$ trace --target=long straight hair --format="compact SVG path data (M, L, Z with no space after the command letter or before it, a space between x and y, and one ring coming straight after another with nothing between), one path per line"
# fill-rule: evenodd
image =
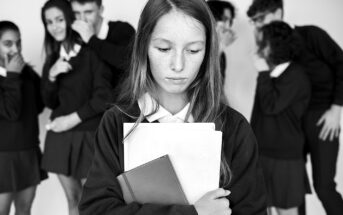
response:
M156 25L160 18L174 10L185 14L200 22L204 26L206 37L206 49L204 58L197 76L187 90L187 94L190 104L189 112L186 117L186 120L191 114L196 122L212 122L216 121L221 123L220 115L224 109L222 102L223 96L222 78L220 74L218 44L214 19L205 1L203 0L149 0L145 6L140 16L132 54L129 75L122 87L122 91L119 95L118 99L117 106L124 114L129 114L124 111L131 108L138 100L142 96L146 93L151 94L153 98L157 100L157 105L151 114L155 113L159 108L157 94L157 87L150 70L148 55L148 49L152 33ZM221 171L223 184L228 184L231 176L229 167L222 153ZM142 111L135 121L137 126L144 118Z
M63 0L48 0L44 5L41 10L41 17L44 27L45 34L44 45L44 49L47 57L48 57L54 54L58 54L60 49L61 43L61 42L56 41L48 31L47 28L47 23L45 17L45 13L48 9L55 8L56 8L62 12L64 16L64 18L66 22L66 37L64 42L70 50L73 47L75 43L81 43L80 37L79 36L76 32L72 30L71 26L75 18L69 1Z

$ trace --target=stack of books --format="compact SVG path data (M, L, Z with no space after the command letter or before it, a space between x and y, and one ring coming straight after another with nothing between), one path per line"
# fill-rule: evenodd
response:
M219 187L220 167L222 140L222 132L216 131L214 123L141 123L130 133L135 123L124 123L124 137L127 136L124 140L124 166L125 172L121 175L118 178L122 188L125 201L129 203L133 201L141 203L176 204L193 204L206 193Z

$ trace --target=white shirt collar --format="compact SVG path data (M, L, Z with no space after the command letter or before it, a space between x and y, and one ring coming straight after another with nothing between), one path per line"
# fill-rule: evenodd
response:
M0 66L0 76L7 77L7 70L3 67Z
M60 50L60 57L61 57L69 62L70 58L77 56L77 55L79 52L81 48L81 45L77 44L75 44L72 50L71 49L69 53L68 54L62 44Z
M276 78L280 76L288 67L290 64L290 62L287 62L280 64L275 67L270 74L271 77Z
M160 105L156 113L153 114L149 116L147 116L155 110L157 106L157 103L155 99L151 97L150 93L146 93L138 100L138 104L140 109L149 122L152 122L157 120L162 123L166 123L165 122L169 123L182 122L180 123L185 122L185 119L190 106L190 102L179 112L174 115L173 115L167 110ZM191 114L188 118L187 122L194 122L194 120Z
M109 21L107 19L103 18L101 26L99 31L97 35L98 38L104 40L106 39L109 31L109 24L108 26Z

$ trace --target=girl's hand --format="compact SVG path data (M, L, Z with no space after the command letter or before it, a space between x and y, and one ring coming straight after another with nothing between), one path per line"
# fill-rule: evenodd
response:
M9 61L7 54L6 56L5 54L5 66L7 71L18 73L21 73L25 65L24 59L23 58L21 54L17 53L18 54L13 55Z
M194 206L198 214L199 215L231 215L230 203L228 199L226 198L230 193L230 191L220 188L215 190L207 193L203 196L196 202L195 202Z
M73 113L65 116L61 116L56 118L51 122L50 122L46 125L46 129L49 130L51 130L57 133L69 130L76 126L77 125L82 121L76 112Z
M68 62L64 61L62 57L60 57L51 68L49 72L49 79L52 83L53 82L55 81L57 76L62 73L66 73L70 71L72 68L70 64Z
M339 137L340 129L341 109L341 107L337 105L332 105L331 108L326 111L321 117L318 121L316 125L319 126L323 124L322 128L319 135L319 138L324 141L325 141L328 137L330 141L333 141L334 139Z

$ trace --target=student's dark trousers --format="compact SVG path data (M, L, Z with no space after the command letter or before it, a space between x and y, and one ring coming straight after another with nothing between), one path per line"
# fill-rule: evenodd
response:
M316 126L317 122L322 115L324 114L325 110L309 110L306 114L304 118L304 122L305 132L308 150L310 154L311 161L312 167L312 172L313 184L315 191L323 205L327 215L343 215L343 200L341 195L337 192L336 188L336 184L334 180L336 172L336 167L338 155L339 144L339 140L340 139L336 138L332 141L328 140L324 141L318 138L320 131L322 126Z

